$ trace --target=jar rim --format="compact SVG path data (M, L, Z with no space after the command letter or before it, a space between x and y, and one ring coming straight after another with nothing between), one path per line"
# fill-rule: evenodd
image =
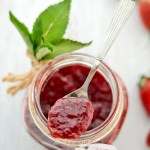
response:
M44 122L44 118L45 119L43 114L38 103L37 102L38 97L39 99L39 95L37 95L38 91L37 92L37 87L40 87L39 80L39 76L40 78L42 74L46 73L46 70L53 61L53 63L57 62L56 63L63 60L63 59L71 56L76 57L89 57L87 58L92 59L95 61L99 61L93 56L87 54L81 53L71 53L67 54L64 54L57 57L51 61L48 62L39 72L34 79L30 87L29 92L29 109L31 113L31 115L34 121L37 126L42 132L44 134L50 139L61 144L65 144L71 146L87 145L87 144L99 141L103 134L103 138L104 137L109 134L108 132L106 133L101 134L101 137L100 136L100 132L102 133L106 127L109 124L114 120L114 127L117 122L118 118L115 119L116 120L115 122L114 119L116 116L117 111L118 113L118 108L120 100L119 97L119 88L116 77L115 76L111 69L104 63L102 62L100 62L101 67L102 67L106 70L109 75L109 82L112 82L111 88L113 96L113 103L114 101L116 102L109 115L105 121L99 126L93 129L88 131L82 136L78 139L73 140L61 139L57 139L51 136L47 128L47 126ZM111 130L110 128L109 133L113 129L113 125Z

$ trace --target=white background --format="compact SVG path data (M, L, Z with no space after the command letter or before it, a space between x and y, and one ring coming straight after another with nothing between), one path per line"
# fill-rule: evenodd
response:
M105 60L111 67L114 70L121 76L124 81L128 91L129 97L129 109L126 120L119 136L114 145L120 150L148 150L145 143L146 136L150 128L150 118L148 118L141 104L138 92L138 86L137 86L139 79L142 74L150 74L150 35L143 25L139 16L138 7L137 7L126 24ZM50 4L56 2L56 0L0 0L0 79L9 72L18 73L23 73L27 71L31 68L29 59L25 56L26 46L14 26L10 23L8 13L10 9L17 17L28 26L31 32L33 22L38 14ZM105 34L116 5L118 1L116 0L73 0L69 27L66 34L67 37L84 42L93 41L93 43L90 47L82 49L81 51L95 56L101 44ZM9 84L5 83L0 83L0 150L46 150L43 146L39 145L36 141L29 136L24 127L22 113L23 100L25 95L25 90L20 92L14 97L7 95L5 91Z

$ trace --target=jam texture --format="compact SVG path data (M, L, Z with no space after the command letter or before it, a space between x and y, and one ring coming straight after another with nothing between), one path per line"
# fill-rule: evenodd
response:
M63 99L63 98L56 101L56 102L51 108L48 114L48 128L52 136L57 137L55 138L72 139L79 138L80 136L86 132L90 124L93 117L94 107L93 109L92 103L88 100L84 98L69 98Z
M42 111L46 118L48 118L48 113L51 108L55 103L57 100L74 91L82 86L90 70L91 69L86 66L85 66L78 64L74 64L76 65L67 66L63 66L65 67L61 68L55 72L52 73L43 84L43 85L40 96L40 102ZM112 92L110 86L103 76L98 72L94 75L94 76L89 86L88 91L89 100L91 101L94 108L94 112L92 121L88 129L89 130L90 130L98 126L104 122L107 118L110 113L112 105Z

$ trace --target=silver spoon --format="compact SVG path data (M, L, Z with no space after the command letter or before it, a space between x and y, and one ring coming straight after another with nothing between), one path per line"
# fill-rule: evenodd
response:
M82 86L83 87L81 87L75 91L74 91L63 97L63 99L70 98L84 98L88 99L88 92L87 94L88 87L99 66L101 61L103 60L111 47L114 41L117 37L126 21L130 15L135 5L136 0L120 0L120 1L117 7L115 14L109 27L102 46L100 50L97 55L96 59L100 61L99 62L97 65L95 60L93 67L90 71L86 80Z

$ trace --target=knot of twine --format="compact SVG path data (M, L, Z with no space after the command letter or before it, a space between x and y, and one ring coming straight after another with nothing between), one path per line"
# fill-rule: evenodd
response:
M37 73L43 66L44 65L45 65L47 61L43 61L39 62L33 54L31 54L27 49L27 55L30 59L33 66L32 70L27 73L21 74L22 75L17 75L10 73L3 78L2 81L7 82L11 82L11 83L15 82L19 82L15 85L11 86L7 89L7 93L13 95L14 95L19 91L28 87L32 81L34 77Z

